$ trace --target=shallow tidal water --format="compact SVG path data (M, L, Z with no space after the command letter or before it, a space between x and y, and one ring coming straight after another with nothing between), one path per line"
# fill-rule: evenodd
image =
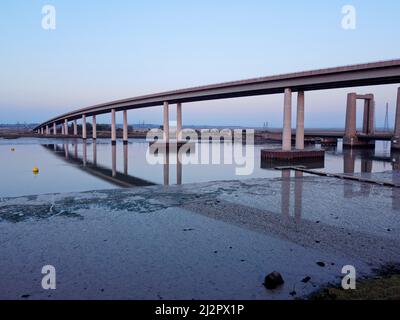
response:
M0 186L0 197L13 197L25 195L85 191L149 185L157 184L168 185L255 178L275 178L281 176L281 172L273 169L261 161L261 150L265 148L277 148L277 145L269 145L255 146L246 151L246 146L236 146L245 158L250 174L238 175L237 168L243 168L243 161L237 165L236 157L232 159L230 164L212 164L213 157L224 160L224 149L222 145L216 144L196 144L190 154L192 162L187 164L182 159L178 161L176 152L169 152L168 164L153 164L145 157L148 150L148 141L133 139L129 140L129 144L125 147L120 140L116 146L112 146L108 139L98 139L95 144L89 139L85 144L79 139L47 139L22 138L14 140L0 139L0 174L2 182ZM340 143L337 147L327 148L325 162L311 164L310 168L331 173L341 173L382 172L392 169L393 160L390 156L390 145L383 142L378 142L375 151L362 150L354 151L343 151ZM204 145L209 152L207 160L203 161L201 157L204 152ZM39 174L31 173L34 166L39 168ZM194 160L201 164L193 164Z

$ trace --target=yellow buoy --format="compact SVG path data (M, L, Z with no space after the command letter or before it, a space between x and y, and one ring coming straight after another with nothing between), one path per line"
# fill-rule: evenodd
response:
M33 171L34 174L38 174L39 172L39 168L38 167L34 167L32 171Z

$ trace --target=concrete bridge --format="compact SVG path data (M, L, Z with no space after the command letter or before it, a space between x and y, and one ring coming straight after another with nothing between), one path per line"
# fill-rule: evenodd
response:
M168 144L170 140L169 133L169 104L177 104L177 140L181 140L182 118L182 103L191 102L274 94L284 94L282 146L282 152L292 153L291 135L292 95L296 91L298 95L297 103L296 140L295 148L296 154L304 150L304 129L305 91L391 84L400 83L400 59L394 60L323 69L243 80L210 85L153 94L109 102L80 109L61 115L40 124L34 130L38 133L44 135L57 134L57 127L61 126L62 133L67 135L69 129L68 122L73 121L73 133L77 136L77 120L82 118L82 138L87 139L86 121L88 117L92 117L93 130L92 135L93 140L97 138L96 125L96 115L111 113L111 143L116 144L116 129L115 114L119 111L123 112L123 140L126 144L128 137L128 122L127 110L158 106L163 106L164 143ZM374 135L374 98L372 94L366 95L359 95L350 92L347 99L346 128L343 138L345 146L352 147L367 145L372 145L374 140L379 137ZM356 128L356 103L357 99L365 100L363 130L362 134L367 135L361 140ZM395 131L392 140L392 147L400 150L400 87L398 91Z

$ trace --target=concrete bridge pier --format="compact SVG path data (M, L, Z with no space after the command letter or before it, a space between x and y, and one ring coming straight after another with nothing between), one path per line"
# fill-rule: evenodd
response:
M97 138L97 130L96 115L93 115L92 120L92 139L95 141Z
M50 126L46 125L46 135L49 135L50 133L49 127Z
M123 113L123 143L126 144L128 143L128 123L127 110L124 110Z
M57 133L57 129L55 121L53 124L53 135L56 135Z
M375 105L374 96L372 95L367 95L367 99L364 100L364 105L363 126L363 133L367 134L371 134L371 135L375 133L375 125L374 121L375 111Z
M182 105L183 104L179 103L177 105L177 123L176 134L176 138L177 142L181 141L182 133Z
M115 109L112 109L111 112L111 141L112 145L115 145L116 143L116 113Z
M163 132L164 142L166 145L169 144L169 104L168 102L164 102L163 111Z
M324 150L305 150L304 145L304 121L305 99L305 95L304 91L298 92L297 110L296 139L296 148L292 150L292 129L291 125L292 119L292 91L290 88L286 88L284 92L284 109L282 141L282 150L262 150L261 155L262 161L269 160L273 161L277 160L281 163L284 161L291 162L286 164L289 165L295 161L297 163L302 160L305 161L311 159L316 159L323 160L325 154Z
M77 122L77 120L74 120L73 123L73 133L76 137L78 135Z
M346 121L345 130L345 135L343 139L343 147L348 148L358 147L367 148L375 148L375 140L368 140L367 138L360 140L357 133L356 121L357 117L357 100L364 100L363 128L363 134L367 136L374 134L374 116L375 112L374 103L374 94L361 95L357 95L356 93L349 93L347 97Z
M284 94L284 112L283 117L284 115L283 124L282 145L282 151L291 151L292 131L291 127L292 105L292 91L290 88L286 88Z
M304 112L305 98L304 91L300 91L299 93L298 91L297 108L297 115L296 136L296 149L299 150L304 150Z
M82 139L85 140L87 139L87 134L86 119L86 115L82 115Z
M400 88L398 88L397 97L397 102L395 120L395 127L394 136L392 140L392 146L391 144L392 149L397 150L397 151L400 150Z
M68 121L66 118L64 121L64 135L68 135Z

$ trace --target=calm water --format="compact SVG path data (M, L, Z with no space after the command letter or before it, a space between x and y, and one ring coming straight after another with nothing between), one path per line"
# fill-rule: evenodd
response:
M9 197L36 194L94 190L160 184L166 185L213 181L230 180L254 178L272 178L281 176L281 172L273 169L267 169L268 165L261 162L260 152L264 148L277 148L277 145L270 145L254 146L254 152L247 153L247 161L254 162L254 169L251 175L240 176L236 174L237 164L181 164L177 159L177 154L171 151L169 155L169 164L150 164L147 159L148 143L144 140L130 140L128 145L124 146L120 140L114 148L108 139L99 139L94 145L90 139L86 144L79 139L47 139L22 138L15 140L8 140L0 139L0 173L1 177L0 192L0 197ZM337 173L381 172L392 169L392 160L390 156L390 144L383 142L377 142L375 151L343 151L341 145L327 150L325 162L313 164L310 167L320 170ZM189 156L201 160L202 149L201 144L196 144ZM219 151L223 153L220 144L207 144L207 148L213 153ZM32 174L32 169L36 166L40 169L39 175ZM240 146L240 150L245 154L245 146Z

